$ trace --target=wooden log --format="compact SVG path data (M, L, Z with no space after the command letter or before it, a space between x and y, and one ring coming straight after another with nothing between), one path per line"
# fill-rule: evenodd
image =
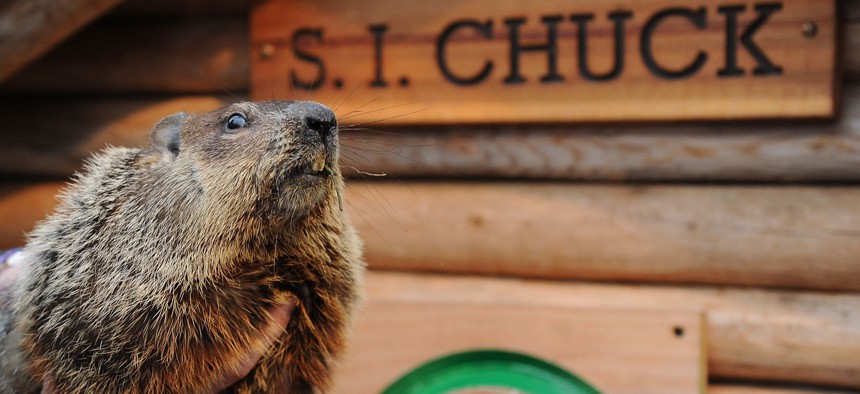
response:
M851 0L840 0L839 7L840 19L844 22L849 23L856 22L860 21L860 5L857 1Z
M764 290L621 285L443 276L375 272L370 274L366 288L370 298L403 300L513 304L535 304L571 307L705 311L707 315L709 371L713 377L754 379L831 385L860 388L860 295ZM428 263L435 270L452 272L465 271L447 258L450 249L463 250L462 244L475 239L450 240L462 234L460 221L428 208L425 202L440 196L425 196L424 190L413 185L401 186L424 198L408 210L438 216L416 231L409 216L402 216L401 202L379 184L371 185L352 183L346 196L348 209L365 241L371 265L378 268L380 250L402 251L403 234L417 233L427 245L438 245ZM818 251L819 258L811 257L801 266L789 259L782 263L779 258L792 252L802 255L808 241L777 230L778 224L763 230L785 236L797 245L773 245L773 255L756 262L742 255L750 243L761 242L768 237L750 235L756 226L735 228L739 238L750 237L751 241L734 244L724 238L725 248L738 248L738 252L726 251L721 261L719 252L711 251L713 267L700 267L701 271L723 271L725 284L748 284L769 267L777 272L768 275L814 278L833 269L829 260L845 248L838 245ZM63 184L56 182L26 186L0 188L0 249L23 245L23 236L53 203L52 197ZM562 265L564 261L534 262L549 252L539 249L555 239L540 241L554 222L535 224L544 217L536 218L531 231L518 232L510 227L523 227L520 221L509 225L474 215L470 225L483 224L485 239L506 231L521 239L528 235L529 242L498 237L494 249L510 249L504 242L516 244L541 243L530 247L536 250L529 258L517 261L515 273L525 276L539 274L545 265ZM663 244L634 244L644 253L629 263L628 273L616 279L636 280L629 273L636 269L662 270L666 266L684 265L686 255L673 256L673 250L662 250L662 255L645 249L659 249ZM590 222L555 230L560 234L569 231L575 236L593 230L597 240L580 247L593 250L630 249L623 239L598 239L604 226ZM489 266L475 271L498 271L495 259L504 253L486 249L486 242L480 241L468 253L474 256L485 252L489 257L475 257L473 266L482 263ZM809 197L809 193L786 189L773 191L796 201ZM856 268L841 274L841 282L832 287L843 287L857 277ZM363 201L355 192L367 186L372 187L374 202ZM432 222L448 222L451 237L433 229ZM509 202L501 192L483 199L490 204ZM703 206L718 199L731 200L726 193L716 192L716 196L701 202ZM415 254L427 253L419 242L410 241L405 247L415 247ZM516 205L516 209L533 213L536 200L528 204ZM658 220L644 214L627 219L651 222ZM617 201L610 198L619 212L634 212ZM795 213L816 212L817 205L795 209ZM678 236L678 245L693 242L696 237ZM666 229L655 234L672 232L673 221L662 221ZM774 206L767 210L779 221L781 209ZM624 218L620 214L611 225L624 228ZM833 204L832 211L852 212L841 204ZM502 257L502 264L511 265L518 256ZM738 212L726 219L745 214L743 206L734 206ZM582 269L604 269L595 264L581 265ZM730 221L712 224L731 230ZM572 196L588 187L570 187ZM407 255L400 266L404 267L415 259ZM593 206L579 209L597 211L607 207ZM674 277L696 275L679 271ZM683 269L695 270L695 260ZM697 226L707 230L705 218ZM559 245L567 245L575 241L564 239ZM748 198L747 205L759 205ZM456 211L456 203L446 208ZM799 233L813 238L815 233ZM746 260L739 264L731 258ZM568 216L563 210L555 215Z
M339 367L332 393L353 394L378 394L409 371L429 361L451 354L472 350L499 349L539 357L574 373L603 393L658 394L703 392L707 379L703 346L704 337L702 316L699 312L682 311L625 310L604 308L582 308L489 304L393 300L380 301L370 298L358 314L346 354Z
M771 122L767 123L636 125L585 125L572 128L559 126L481 127L455 127L443 129L417 128L387 128L346 138L345 144L356 148L344 155L347 164L370 172L391 174L397 177L487 177L517 179L537 179L623 181L837 182L858 182L860 176L860 84L846 85L841 119L832 123ZM349 126L348 120L340 124Z
M192 16L196 17L217 15L222 16L231 15L235 17L248 15L252 0L136 0L128 0L111 12L110 16L129 17L159 17Z
M391 183L350 182L344 197L354 222L364 238L367 258L372 268L551 278L636 282L731 285L860 291L860 266L856 257L860 255L860 214L855 208L860 198L860 188L680 186L616 186L513 183L509 184ZM53 194L49 189L27 190L33 186L23 185L18 193L48 200ZM37 212L13 231L18 234L28 231L41 214ZM0 240L0 246L14 246L21 238ZM6 204L7 212L18 212L20 204ZM9 214L0 211L0 221Z
M76 31L121 2L121 0L9 0L0 5L0 82L5 80L67 38Z
M106 145L123 146L147 146L149 131L163 116L182 111L191 113L209 111L235 99L231 97L205 96L189 96L176 99L145 99L121 100L107 97L99 99L54 101L45 99L17 100L7 103L11 106L1 110L2 115L17 119L12 121L15 125L0 132L0 172L7 174L46 175L65 178L80 169L83 160L93 152L103 149ZM22 116L30 116L25 121Z
M786 387L766 385L766 386L743 385L731 384L709 384L708 391L709 394L846 394L857 393L853 389L852 391L836 389L828 389L804 387Z
M453 304L470 303L501 305L683 311L704 311L706 318L708 369L711 378L809 384L858 389L860 383L860 295L714 288L642 286L466 277L388 272L370 272L367 277L366 291L368 299L380 301L391 300L415 302L428 301Z
M860 79L860 19L847 23L843 26L843 50L840 52L843 58L842 62L845 79L855 81Z
M614 126L581 126L574 130L558 127L456 127L439 130L408 128L386 128L376 132L342 134L347 150L345 163L368 172L389 174L398 178L416 177L427 178L452 177L518 179L613 181L830 182L860 182L860 134L852 123L853 112L838 123L802 124L775 123L763 124L713 124ZM856 99L851 97L851 111Z
M342 131L343 164L368 172L390 174L398 178L417 177L477 177L509 179L544 179L610 181L626 180L631 181L834 182L860 182L860 85L848 85L842 119L834 123L761 123L634 125L585 125L574 128L545 126L424 128L385 128L374 131ZM0 131L0 174L66 177L79 168L83 159L106 144L138 146L145 144L149 129L165 115L178 111L198 112L212 109L226 102L240 100L245 97L198 96L165 98L39 99L6 98L0 108L5 127ZM338 108L342 126L350 127L349 108ZM345 174L355 175L353 168L345 168ZM387 112L397 116L397 108Z
M564 278L615 281L711 284L860 291L860 241L860 212L856 209L860 188L834 187L619 186L517 183L354 183L344 194L354 221L366 241L366 257L372 268L551 278Z
M157 93L209 93L240 92L247 91L249 74L247 19L231 17L184 20L180 23L145 20L137 21L124 20L112 23L100 23L86 29L2 86L3 91L37 93L51 92L74 93L121 93L134 92Z
M23 187L19 184L0 184L0 251L15 247L19 247L25 245L25 234L32 230L37 221L41 220L51 212L56 204L55 196L63 186L63 182L48 182L39 184L33 184Z

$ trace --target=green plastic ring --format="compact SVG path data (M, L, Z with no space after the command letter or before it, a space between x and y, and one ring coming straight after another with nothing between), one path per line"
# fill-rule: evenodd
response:
M466 389L489 388L532 394L599 394L598 390L571 373L551 363L523 354L499 350L475 350L445 356L428 362L409 372L384 390L382 394L444 394Z

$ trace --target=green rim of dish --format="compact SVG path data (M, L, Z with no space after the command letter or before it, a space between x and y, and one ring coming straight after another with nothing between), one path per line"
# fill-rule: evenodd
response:
M474 350L448 355L428 362L409 372L384 390L382 394L445 394L453 391L474 388L488 388L511 389L530 394L599 394L598 390L571 373L551 363L523 354L500 350Z

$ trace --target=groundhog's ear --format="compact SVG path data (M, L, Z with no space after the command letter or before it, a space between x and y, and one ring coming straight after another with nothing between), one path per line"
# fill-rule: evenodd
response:
M170 115L164 118L155 125L150 134L150 141L151 145L163 153L174 157L180 153L180 133L183 121L187 118L187 114L183 112Z

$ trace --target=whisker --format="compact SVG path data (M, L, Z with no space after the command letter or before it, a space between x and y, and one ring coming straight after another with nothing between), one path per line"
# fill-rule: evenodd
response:
M389 142L379 141L375 141L371 139L361 138L353 138L341 137L342 140L346 142L354 142L374 147L381 150L386 149L391 149L402 146L417 147L435 147L442 146L441 142L411 143L405 143L401 141ZM346 144L342 144L342 146L358 149L365 149L356 145ZM408 135L404 135L404 137L408 137Z
M360 155L354 155L348 152L343 152L341 163L341 166L347 166L352 164L363 167L371 166L375 166L374 161Z
M351 209L350 212L351 215L356 215L361 218L364 222L368 223L371 231L380 239L387 244L388 240L377 228L368 218L368 215L364 213L362 209L358 209L357 205L353 202L347 198L346 204L351 206L357 209ZM359 198L364 201L365 201L364 205L368 204L364 198ZM355 193L352 194L355 196Z
M341 167L344 167L349 168L355 171L356 171L357 174L375 177L384 177L388 175L389 174L383 173L372 173L363 171L358 169L358 168L351 166L342 164Z
M374 121L368 122L366 123L356 124L345 126L348 128L355 126L361 126L383 122L388 120L395 119L407 116L424 111L427 108L423 108L418 110L398 115L388 117Z
M397 147L396 145L392 145L385 147L381 147L375 148L371 147L369 148L342 144L342 146L350 149L355 151L359 151L373 153L392 153Z
M345 116L340 117L339 120L345 120L357 116L362 115L366 115L397 108L414 105L419 103L404 103L402 104L398 104L390 106L380 108L369 111L361 112L353 114L353 115ZM382 97L377 97L374 101L380 98ZM355 110L350 112L350 113L355 112Z
M406 231L405 227L397 220L393 213L394 209L390 202L376 189L370 186L371 182L367 182L367 179L362 176L363 182L358 183L368 192L366 193L353 193L352 195L362 200L366 206L390 220L390 222L395 224L401 231ZM353 212L357 212L364 217L361 212L361 210L353 210ZM381 235L374 228L374 232L381 237Z
M363 85L368 81L369 81L369 78L365 78L362 82L358 84L352 89L349 92L342 100L336 104L333 110L336 114L342 104L343 105L355 92L356 92L359 87Z
M383 153L393 155L408 161L414 164L424 165L427 164L418 159L404 155L405 154L394 152L393 150L391 151L380 151L377 153ZM368 151L371 152L375 152L373 151Z
M223 87L221 87L221 90L225 92L228 95L232 97L234 101L238 102L241 101L245 101L231 92L227 89Z
M292 80L292 78L289 78L287 82L286 82L289 86L291 90L292 94L291 98L296 99L298 98L298 96L296 92L296 87ZM274 98L274 93L273 96Z
M339 118L340 119L346 119L348 118L350 114L357 113L361 113L360 109L382 98L384 96L379 96L375 98L356 108L348 112Z
M339 130L344 131L355 131L368 132L380 134L399 136L410 136L410 134L378 130L376 129L359 127L355 128L351 127L345 127L343 128L339 128Z

